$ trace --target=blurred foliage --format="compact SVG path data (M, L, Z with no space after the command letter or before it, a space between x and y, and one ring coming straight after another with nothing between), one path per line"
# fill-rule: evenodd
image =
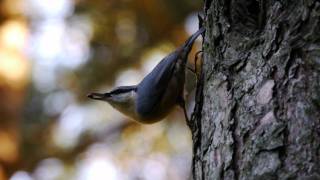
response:
M150 126L143 126L128 120L105 103L92 102L86 98L86 93L93 91L106 91L115 85L139 81L149 71L151 66L160 61L159 57L171 51L185 40L188 35L185 31L187 17L201 9L201 1L186 0L58 0L53 2L48 0L0 0L0 167L0 179L56 179L94 179L94 177L108 177L108 179L147 179L151 176L159 176L159 179L185 179L188 175L191 156L191 145L189 133L179 110L164 121ZM100 174L103 167L104 176ZM148 59L155 59L154 63Z
M86 66L80 69L77 73L83 77L79 86L84 90L88 90L88 88L99 86L102 83L110 83L115 77L120 69L133 66L139 64L142 53L148 49L152 48L162 41L168 40L168 37L177 44L182 42L185 39L183 27L184 20L189 13L199 8L200 3L192 0L184 1L186 0L168 0L164 1L156 0L126 0L122 1L112 0L107 1L103 0L95 1L79 1L75 12L82 14L88 14L93 19L94 35L91 41L91 46L93 49L92 61Z

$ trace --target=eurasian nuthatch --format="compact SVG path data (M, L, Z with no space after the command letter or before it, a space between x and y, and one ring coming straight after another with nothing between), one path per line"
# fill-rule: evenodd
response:
M130 86L121 86L116 88L110 92L101 94L99 93L92 93L87 96L92 99L105 101L124 114L141 123L147 124L156 122L162 119L172 110L175 105L179 105L183 108L186 118L187 118L184 102L183 94L185 78L185 72L188 55L196 38L206 30L203 26L187 40L183 45L160 61L160 62L138 85Z

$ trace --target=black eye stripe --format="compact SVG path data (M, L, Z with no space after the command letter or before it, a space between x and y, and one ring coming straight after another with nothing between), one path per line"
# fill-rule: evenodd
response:
M126 89L127 90L120 89L116 89L118 90L114 90L109 93L114 94L119 94L131 91L132 90Z
M119 94L128 92L132 91L136 91L136 87L134 86L135 87L129 86L122 86L124 87L120 87L116 89L111 91L110 94Z

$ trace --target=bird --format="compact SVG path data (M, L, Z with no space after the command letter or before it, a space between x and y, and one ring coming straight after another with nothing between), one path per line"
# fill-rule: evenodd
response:
M95 100L99 100L107 102L113 107L131 119L143 124L149 124L157 122L165 118L171 111L177 105L183 108L185 117L188 122L188 118L183 95L185 79L185 73L188 56L197 37L205 32L205 28L202 27L187 39L183 45L179 47L161 60L150 73L146 75L140 83L136 85L116 87L108 93L92 93L88 94L88 97Z

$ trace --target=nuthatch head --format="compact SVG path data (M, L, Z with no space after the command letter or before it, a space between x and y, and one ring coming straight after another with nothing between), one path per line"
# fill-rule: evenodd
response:
M185 78L185 71L188 55L196 38L205 31L204 26L195 33L179 48L161 60L159 64L137 85L131 86L120 86L109 92L104 94L94 93L89 94L88 97L92 99L105 101L124 114L141 123L148 124L156 122L162 119L172 110L175 105L180 105L184 108L184 101L183 94Z
M135 112L135 104L137 93L137 86L120 86L111 91L107 93L99 94L101 93L92 93L87 96L92 99L105 101L109 103L112 106L124 114L134 119L139 119L139 118Z

